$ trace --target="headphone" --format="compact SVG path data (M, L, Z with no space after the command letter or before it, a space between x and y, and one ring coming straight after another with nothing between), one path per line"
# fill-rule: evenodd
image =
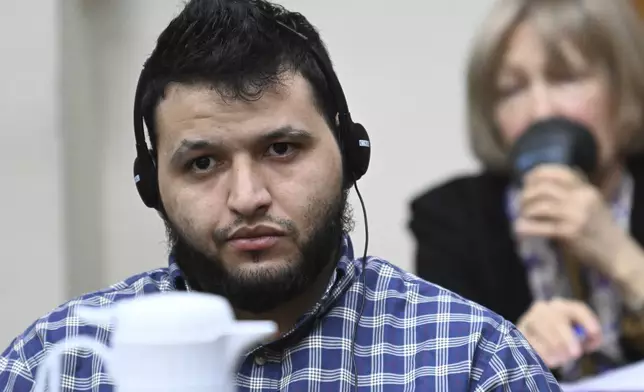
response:
M352 121L347 102L342 88L337 76L330 65L314 47L309 44L309 49L329 86L331 94L338 111L336 127L337 137L344 163L345 173L349 175L348 188L355 184L368 170L371 152L371 143L367 132L363 125ZM142 200L147 207L161 211L162 207L158 187L157 169L153 151L147 146L142 109L143 94L148 80L145 66L139 77L135 94L133 115L136 150L136 156L133 167L134 182ZM281 22L275 21L280 25L309 42L307 37Z

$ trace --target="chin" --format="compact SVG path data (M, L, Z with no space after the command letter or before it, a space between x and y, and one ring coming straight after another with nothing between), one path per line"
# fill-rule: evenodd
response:
M291 259L283 257L262 257L255 259L247 258L242 262L237 263L227 269L229 277L232 279L247 283L254 282L263 281L264 283L273 282L278 285L283 281L285 277L291 277L297 273L297 259Z
M268 259L255 262L251 261L248 261L235 266L228 272L233 276L244 277L258 277L262 276L266 278L273 276L281 275L285 271L289 271L292 267L290 262L282 259L281 260L275 259Z
M289 252L279 252L263 251L261 252L244 252L244 254L236 255L235 259L238 261L233 263L242 266L247 266L250 268L254 268L254 266L260 266L264 265L269 266L275 266L280 265L287 266L291 264L291 260L296 260L300 258L300 254Z

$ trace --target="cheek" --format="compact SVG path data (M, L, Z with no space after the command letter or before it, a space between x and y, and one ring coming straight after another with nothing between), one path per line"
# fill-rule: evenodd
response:
M182 211L181 204L182 195L180 191L175 185L177 181L166 173L161 167L158 176L158 182L160 198L166 213L172 218L174 223L177 224L176 219L179 215L178 213Z
M316 206L310 204L316 201L326 202L334 199L342 189L342 169L340 152L331 150L324 152L320 151L311 156L294 168L287 182L272 188L271 193L273 198L274 212L278 217L283 213L289 219L295 222L300 230L306 233L319 222L312 222L311 211L314 211Z
M502 140L505 145L508 146L512 145L516 139L520 136L529 124L530 122L528 117L514 106L500 104L495 112L495 122L497 125Z
M213 215L216 210L211 199L200 197L198 193L193 189L187 186L165 181L160 178L159 185L161 197L164 207L168 216L174 225L186 236L193 242L201 244L209 243L208 239L211 237L212 229L217 221L217 217Z
M600 164L605 163L611 160L615 157L617 152L616 135L617 128L613 111L611 109L611 104L606 94L592 94L574 101L569 101L567 105L563 106L563 114L579 122L587 125L595 138L598 148L599 158Z

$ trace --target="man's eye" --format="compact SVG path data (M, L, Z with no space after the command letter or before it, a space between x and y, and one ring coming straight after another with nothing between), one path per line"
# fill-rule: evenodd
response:
M191 165L190 165L192 170L196 172L203 172L208 171L213 169L216 163L214 159L211 157L200 157L192 161Z
M284 142L278 142L280 143L275 143L270 146L268 150L268 155L273 156L283 156L288 155L294 152L294 147L292 144Z

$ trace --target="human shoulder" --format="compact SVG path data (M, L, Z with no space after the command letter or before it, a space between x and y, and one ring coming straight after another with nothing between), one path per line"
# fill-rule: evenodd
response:
M418 324L433 326L440 315L444 314L450 322L457 323L461 321L471 323L476 326L475 330L467 330L468 333L477 330L481 333L489 333L488 329L502 333L513 325L496 313L439 285L427 281L381 258L371 257L367 264L367 288L377 291L384 291L388 293L385 301L402 301L407 314L416 314ZM429 337L432 333L426 333ZM414 308L412 313L410 308Z
M485 171L480 173L458 175L442 181L430 187L412 198L410 203L410 207L413 215L422 215L437 210L450 210L454 207L462 208L466 204L474 202L480 198L482 194L496 194L502 192L508 184L508 180L507 176L495 173Z
M93 328L81 320L74 314L74 310L79 307L105 307L119 301L143 295L172 290L171 277L167 268L158 269L135 275L101 290L85 294L64 303L36 321L22 336L28 337L33 334L40 336L45 343L54 343L71 335L77 335L86 332L86 328ZM27 350L25 354L36 354Z
M446 368L453 376L466 378L476 391L516 390L539 391L560 391L555 378L514 325L489 309L440 286L424 280L382 259L372 257L367 264L367 290L374 290L373 298L382 298L383 304L377 305L386 315L373 315L397 321L398 325L403 326L405 336L413 336L415 341L405 341L406 347L414 347L417 358L415 371L421 368Z
M85 294L66 302L35 321L13 340L0 356L0 391L21 390L30 390L26 386L33 382L33 374L44 358L43 354L55 344L70 337L77 336L89 336L101 342L106 343L110 332L107 326L99 326L86 323L75 315L74 310L79 307L105 307L119 301L143 295L172 290L174 286L168 268L161 268L130 277L105 289Z

